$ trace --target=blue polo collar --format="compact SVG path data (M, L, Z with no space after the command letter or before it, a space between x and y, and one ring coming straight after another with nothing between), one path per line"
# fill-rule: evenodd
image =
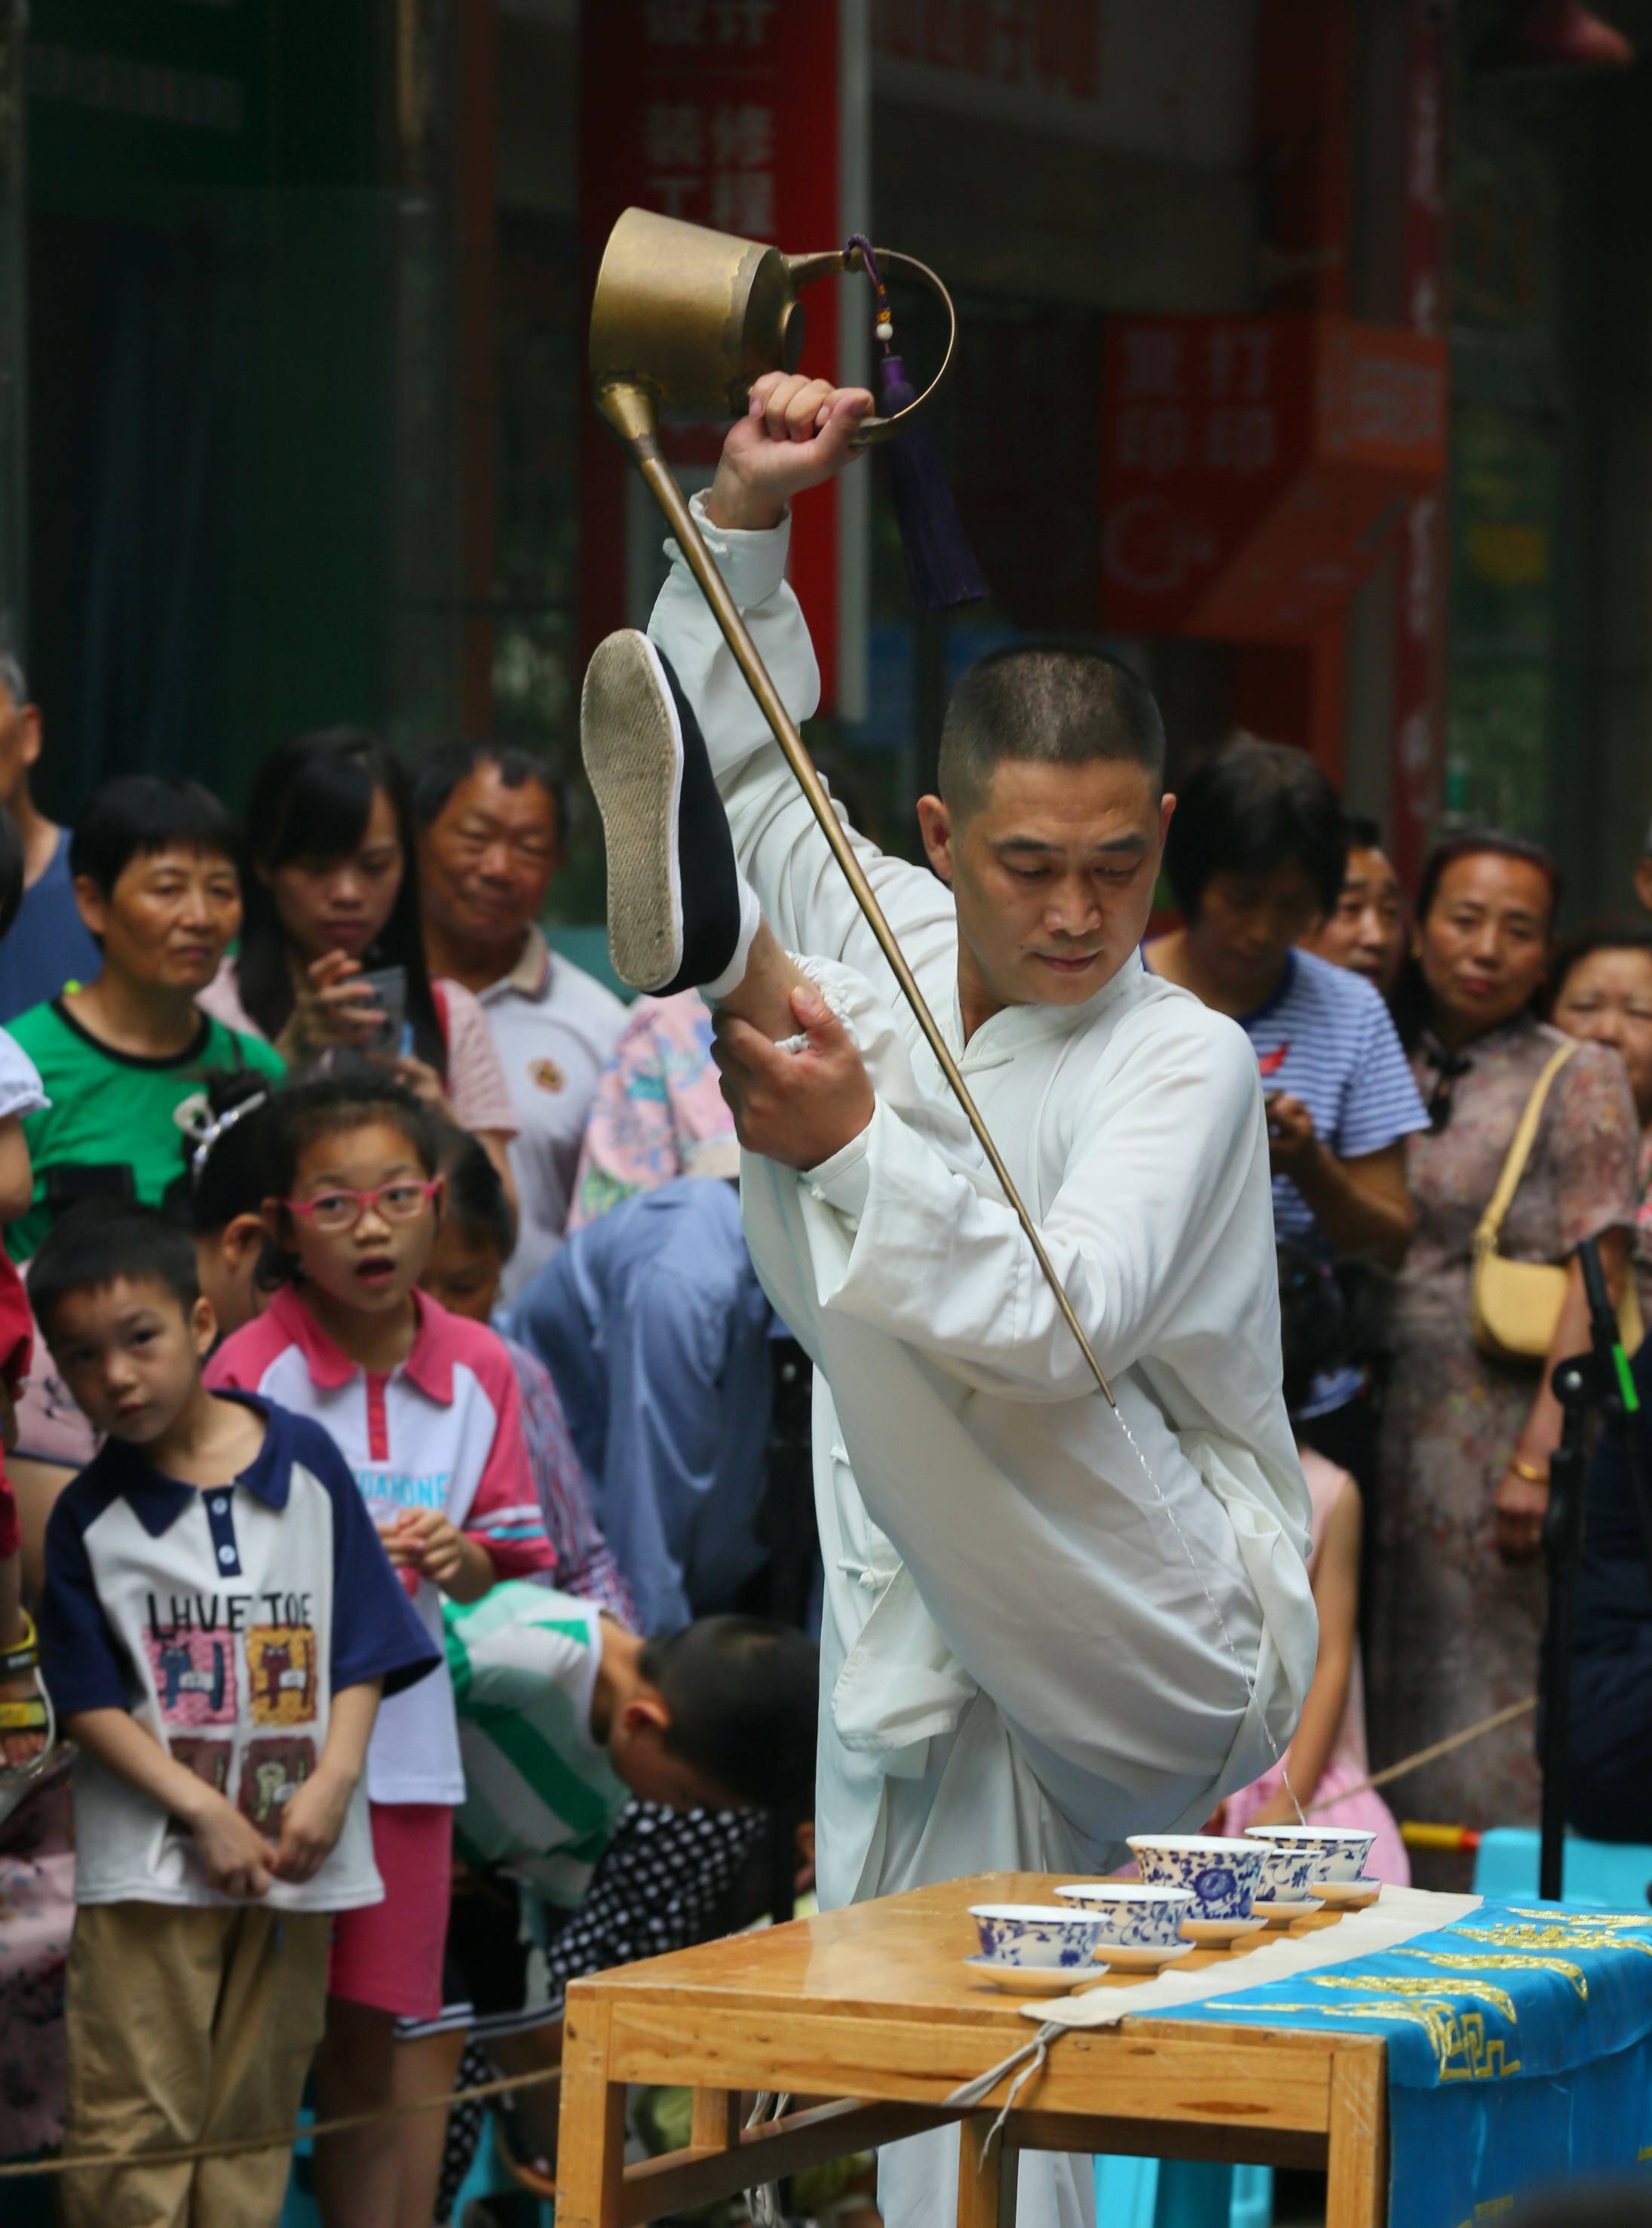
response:
M200 1503L208 1489L189 1485L166 1476L146 1460L141 1450L113 1438L106 1438L99 1458L112 1488L125 1499L151 1538L161 1538L186 1509ZM281 1435L269 1402L250 1393L225 1392L215 1397L238 1400L265 1418L267 1427L264 1444L249 1466L227 1484L245 1489L273 1510L284 1509L289 1498L291 1464L280 1457Z

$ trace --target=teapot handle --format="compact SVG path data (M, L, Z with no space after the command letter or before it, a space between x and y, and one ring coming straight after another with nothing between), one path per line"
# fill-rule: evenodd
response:
M941 365L926 387L909 404L889 417L869 416L861 422L850 443L856 450L887 441L933 399L948 375L957 340L957 317L952 298L935 271L914 257L878 246L874 251L882 270L906 272L921 281L944 304L948 321L947 343ZM799 289L819 278L864 269L861 249L853 246L842 249L791 255L785 258L794 288Z

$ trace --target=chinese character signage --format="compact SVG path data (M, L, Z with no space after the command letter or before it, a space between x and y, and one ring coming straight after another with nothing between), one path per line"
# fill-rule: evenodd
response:
M1437 806L1442 759L1445 592L1444 493L1434 493L1413 503L1405 521L1397 560L1392 692L1393 770L1388 834L1391 854L1404 887L1415 887ZM1412 0L1406 70L1403 269L1408 322L1417 332L1437 336L1444 330L1447 254L1444 183L1446 29L1430 0Z
M839 143L839 29L836 0L804 7L778 0L599 0L581 10L580 222L587 305L608 231L626 206L640 206L714 229L807 252L842 244ZM627 607L627 580L638 578L635 552L625 549L624 456L592 410L586 423L582 551L582 632L587 647L605 631L641 616ZM837 635L836 486L814 492L795 522L790 567L820 652L824 705L831 705ZM829 282L808 290L804 370L838 376L837 285ZM666 454L703 480L715 459L724 428L666 428ZM663 536L664 528L631 505L635 531Z
M1103 537L1104 624L1122 632L1194 634L1252 642L1307 641L1349 595L1407 496L1437 481L1444 460L1444 352L1437 342L1346 320L1296 313L1272 317L1117 319L1109 323L1104 348Z
M957 72L989 82L1093 103L1099 91L1102 24L1099 0L874 0L873 35L875 50L889 58Z

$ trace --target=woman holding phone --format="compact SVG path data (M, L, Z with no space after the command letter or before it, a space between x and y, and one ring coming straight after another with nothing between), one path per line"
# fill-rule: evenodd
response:
M239 953L225 961L199 1004L228 1026L266 1037L292 1066L345 1047L382 1057L445 1118L477 1136L509 1184L505 1147L516 1128L511 1100L482 1009L472 994L453 981L431 980L423 953L413 834L406 774L393 753L362 730L343 727L305 733L271 752L255 776L247 809L248 874Z

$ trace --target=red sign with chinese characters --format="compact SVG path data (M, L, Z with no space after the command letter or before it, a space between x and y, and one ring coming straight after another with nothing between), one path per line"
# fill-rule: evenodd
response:
M609 231L626 206L641 206L714 229L808 252L841 245L838 127L839 34L836 0L804 7L784 0L605 0L580 10L580 224L587 304ZM641 615L627 612L625 455L592 408L585 421L582 482L581 635L586 652L603 634ZM796 515L790 573L807 611L821 666L824 707L833 701L837 633L836 486L815 490ZM838 362L836 285L829 282L809 290L804 368L835 378ZM665 428L662 443L674 464L707 467L715 460L724 428Z
M1193 634L1245 642L1305 642L1344 604L1411 496L1435 483L1445 465L1444 349L1425 336L1307 312L1268 317L1118 319L1109 323L1104 344L1103 620L1123 632Z
M1444 666L1445 598L1445 516L1443 494L1433 494L1417 502L1407 515L1397 564L1393 675L1393 755L1389 843L1403 888L1415 888L1437 807L1444 752ZM1416 331L1436 335L1444 329L1443 295L1447 276L1445 202L1443 188L1447 37L1437 10L1425 0L1412 0L1406 89L1403 256L1407 317Z
M1099 90L1102 26L1098 0L874 0L872 22L874 48L893 58L953 70L983 80L1093 102Z

